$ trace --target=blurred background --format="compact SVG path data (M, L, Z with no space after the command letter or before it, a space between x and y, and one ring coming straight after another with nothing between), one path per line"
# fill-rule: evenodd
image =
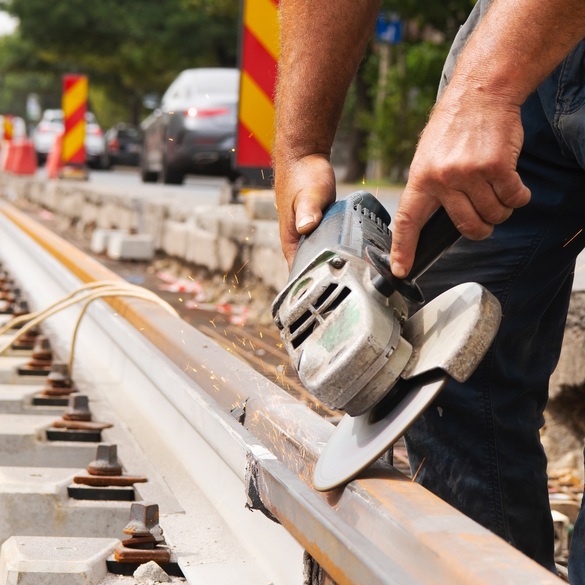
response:
M97 0L90 2L79 0L1 0L0 9L0 113L21 117L26 121L29 134L40 121L44 111L61 107L62 75L66 73L82 73L90 77L89 108L105 133L111 128L136 127L158 106L165 90L181 71L191 67L238 67L239 0ZM404 180L418 137L434 101L443 61L451 41L473 5L473 0L385 1L381 5L380 22L349 95L334 151L334 162L345 181L358 181L369 172L370 178L400 182Z

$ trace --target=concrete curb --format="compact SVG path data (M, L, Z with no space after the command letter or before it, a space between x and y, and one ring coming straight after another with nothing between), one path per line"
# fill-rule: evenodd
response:
M261 281L267 287L278 292L288 279L288 269L281 250L272 192L247 193L245 205L222 204L211 206L195 206L174 198L143 196L87 183L62 180L47 181L37 178L0 174L0 189L4 197L14 200L23 199L44 207L82 230L117 229L133 234L148 234L152 239L155 249L167 255L204 268L211 273L239 273L245 265L246 274Z

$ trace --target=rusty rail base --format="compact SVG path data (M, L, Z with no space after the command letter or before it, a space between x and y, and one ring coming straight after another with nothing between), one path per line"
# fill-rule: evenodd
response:
M157 353L161 361L174 365L172 378L185 388L168 387L168 377L148 366L144 375L153 376L164 398L244 483L247 477L255 476L255 488L263 507L280 522L338 584L461 584L486 585L494 583L555 585L559 579L493 535L381 461L348 486L321 495L311 488L310 479L315 460L332 430L332 426L184 322L170 318L164 311L138 300L118 300L114 305L116 312L127 320L115 320L115 330L107 333L123 352L134 351L133 361L152 361ZM6 204L0 208L0 226L3 231L15 226L54 257L83 282L118 278L10 206ZM246 403L244 427L228 414L233 405ZM152 416L156 418L158 409L154 405Z

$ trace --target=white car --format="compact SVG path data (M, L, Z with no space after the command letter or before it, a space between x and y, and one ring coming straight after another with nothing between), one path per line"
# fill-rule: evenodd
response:
M50 109L44 111L43 115L40 121L33 131L32 135L32 139L39 163L43 164L46 160L52 148L58 134L64 132L63 111L58 109ZM85 116L86 126L85 146L88 165L95 168L104 168L107 164L107 158L105 140L102 130L97 121L93 113L87 111Z

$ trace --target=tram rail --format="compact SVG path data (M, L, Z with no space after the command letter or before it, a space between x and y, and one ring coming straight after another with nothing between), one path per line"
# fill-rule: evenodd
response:
M102 415L111 414L136 438L151 467L161 466L173 497L161 509L161 522L188 583L292 584L307 583L422 585L453 584L555 584L560 580L381 460L345 487L322 495L311 488L312 467L334 427L325 418L238 359L212 338L145 300L121 298L94 303L81 327L77 343L74 373L85 388L98 388L95 401ZM120 278L10 205L0 201L0 260L7 266L37 309L84 283ZM193 534L197 515L180 498L191 491L202 491L246 554L235 555L230 565L222 556L225 568L197 555L202 536ZM66 313L47 320L46 327L60 354L68 355L73 315ZM183 466L179 479L164 465L169 453ZM181 508L182 521L172 514Z

